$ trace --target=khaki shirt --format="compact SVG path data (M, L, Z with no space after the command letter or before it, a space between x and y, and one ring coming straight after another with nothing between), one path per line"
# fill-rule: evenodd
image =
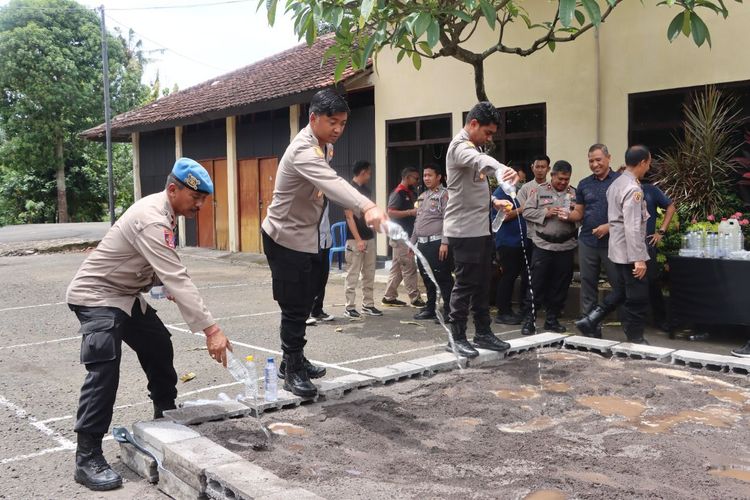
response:
M333 146L328 144L324 152L309 125L298 133L286 150L282 158L277 171L272 202L267 211L267 215L262 224L263 229L277 244L296 251L317 254L319 250L319 226L324 204L324 194L329 200L358 213L362 213L374 206L373 202L361 194L345 180L338 176L334 169L328 163L333 157Z
M160 192L143 198L132 205L110 229L96 248L82 264L67 290L66 300L69 304L90 307L115 307L130 315L136 300L140 300L140 308L145 313L147 304L141 293L149 290L153 285L162 283L173 297L182 315L192 332L199 332L215 323L175 249L174 223L175 216L165 192Z
M639 181L632 173L626 170L611 185L607 190L609 233L608 257L612 262L620 264L629 264L639 261L648 261L649 257L646 243L647 221L649 216L643 191Z
M493 175L499 178L510 168L502 164L490 156L477 150L476 146L469 141L469 136L464 128L453 139L449 146L446 158L447 184L449 196L444 223L444 235L448 237L470 238L490 235L490 205L491 195L486 175Z
M518 190L517 195L516 202L518 206L522 208L521 212L521 216L523 216L523 208L527 200L532 189L538 188L539 184L535 179L533 179L523 184L520 190ZM527 228L527 234L531 235L535 230L533 222L526 220Z
M567 207L571 209L575 202L575 188L569 186L561 192L557 190L548 182L529 189L523 212L523 216L527 223L528 232L535 246L550 251L564 251L573 249L577 247L577 224L560 218L556 216L546 218L547 208ZM528 226L530 221L532 225Z
M441 185L437 190L431 190L421 193L417 201L417 212L414 229L411 239L412 243L417 243L417 237L442 236L441 243L448 244L448 239L443 233L443 226L445 213L449 196L446 188Z

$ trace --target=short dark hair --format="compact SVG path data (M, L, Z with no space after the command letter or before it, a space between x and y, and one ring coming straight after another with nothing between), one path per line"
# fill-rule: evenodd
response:
M626 166L630 167L634 167L640 164L641 162L649 159L651 155L647 147L642 145L633 145L626 150L625 157L625 162Z
M311 100L309 109L311 114L313 113L319 116L321 115L332 116L332 115L344 112L348 114L350 113L350 109L344 97L330 89L325 89L317 92Z
M534 157L534 162L539 161L546 161L549 166L551 163L549 156L542 154L543 155L538 155Z
M440 167L434 164L427 164L423 166L423 171L428 169L434 171L436 175L443 175L441 170Z
M594 152L598 150L601 150L604 155L609 155L609 153L608 149L606 145L599 143L598 143L591 145L588 151L589 154Z
M572 173L572 165L568 162L564 160L559 160L554 163L550 174L554 175L559 173L570 174Z
M401 179L404 179L410 175L414 173L419 174L419 170L415 167L411 166L408 166L401 170Z
M175 175L171 173L167 175L167 179L165 185L165 189L167 189L168 188L170 184L175 184L180 190L185 188L186 186L178 179L174 176Z
M488 101L482 101L473 106L473 107L469 112L466 118L466 124L470 123L472 120L476 119L481 126L485 126L491 124L500 125L500 117L496 108Z
M353 175L356 176L361 175L359 174L365 170L372 168L371 167L371 163L365 160L360 160L355 162L352 168Z

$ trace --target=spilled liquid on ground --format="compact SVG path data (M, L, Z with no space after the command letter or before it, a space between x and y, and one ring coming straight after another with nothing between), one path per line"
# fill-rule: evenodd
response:
M636 419L645 411L646 407L643 403L636 401L613 396L590 396L577 398L577 402L582 405L593 409L605 416L620 416L629 419Z
M562 491L554 489L548 489L546 490L541 490L533 492L524 497L524 500L564 500L568 498Z
M569 392L572 388L569 384L561 382L543 382L543 389L548 392L561 393L565 393Z
M305 429L302 427L294 424L288 423L280 423L279 422L268 425L268 429L273 433L278 435L287 436L305 436Z
M748 398L746 394L742 392L736 390L724 389L709 390L709 394L713 396L722 401L739 404L741 405L748 402Z
M722 466L713 468L709 472L710 474L715 476L735 479L747 482L750 482L750 469L745 467L737 466Z
M666 415L645 419L641 423L638 427L639 430L646 433L661 433L671 430L674 426L685 423L704 425L715 427L724 428L730 427L740 419L739 413L732 409L715 406L708 406L695 410L685 410L673 415Z
M554 427L560 422L547 416L540 416L529 421L505 425L498 425L497 428L501 431L507 433L524 433L540 431Z
M538 390L531 387L522 387L518 389L503 389L492 391L491 392L497 397L504 400L526 400L539 398L540 394Z

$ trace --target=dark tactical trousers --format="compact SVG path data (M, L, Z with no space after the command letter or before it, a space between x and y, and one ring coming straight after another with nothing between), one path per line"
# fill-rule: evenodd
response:
M449 244L453 253L455 269L455 283L451 294L450 307L450 320L458 324L466 324L470 308L473 315L475 326L482 327L488 327L491 323L489 312L489 296L492 272L492 254L494 250L493 237L489 236L466 238L449 238Z
M520 303L524 304L529 284L529 273L526 268L526 263L524 255L524 251L522 247L517 247L499 246L497 250L498 261L502 269L502 273L497 285L495 305L498 307L498 316L512 313L512 296L516 279L520 276L521 280L520 285ZM527 240L526 244L527 254L530 264L533 257L530 240Z
M95 434L107 434L111 422L119 381L122 341L134 350L147 377L149 397L156 403L169 408L177 396L176 384L178 378L173 365L173 349L170 334L152 307L148 306L146 313L142 313L139 300L135 301L130 317L122 310L112 307L90 307L69 305L80 321L82 338L80 360L86 366L87 374L81 390L74 431Z
M658 325L667 319L667 313L666 306L662 290L660 276L657 259L658 252L656 247L649 245L648 250L650 259L647 263L647 278L649 285L649 300L651 308L652 316L655 325Z
M533 299L534 309L537 314L543 304L546 309L547 320L558 319L564 309L573 275L574 249L563 251L549 251L535 246L532 259L531 270L531 291L533 291ZM532 300L531 293L527 293L524 309L530 315Z
M302 352L306 343L305 337L306 321L310 314L314 300L315 288L313 281L321 266L320 255L296 251L278 244L263 231L263 245L272 275L273 298L277 301L281 310L281 319L280 334L282 349L285 354L289 354Z
M613 310L622 304L623 320L624 331L629 339L642 337L645 327L645 322L649 304L649 285L647 276L640 280L634 277L632 273L633 269L633 264L614 264L616 273L612 285L612 292L605 297L603 302L606 310Z
M438 284L437 288L427 274L421 261L417 259L418 268L424 282L427 293L427 300L426 309L433 311L436 309L437 289L439 287L443 302L443 315L446 320L450 312L450 306L451 294L454 284L452 273L452 252L449 245L449 252L445 261L439 261L439 250L442 242L438 240L430 242L418 244L418 249L425 257L428 262Z
M312 277L314 294L314 298L311 313L312 316L320 315L323 310L323 305L325 297L325 293L330 271L329 257L330 249L321 249L319 253L320 257L320 265L313 268L314 272L314 276Z

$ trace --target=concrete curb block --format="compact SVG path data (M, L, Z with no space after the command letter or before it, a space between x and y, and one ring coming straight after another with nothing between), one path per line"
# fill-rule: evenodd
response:
M154 421L146 421L136 422L133 426L133 435L140 444L156 457L159 462L163 463L164 459L164 454L163 449L164 445L174 443L188 439L199 437L199 433L185 426L166 420L156 420Z
M467 359L462 357L457 358L452 352L445 352L429 356L410 360L409 363L424 368L426 372L433 373L455 370L459 365L464 369L467 365Z
M671 355L676 349L665 348L647 345L624 342L611 347L611 352L618 357L628 357L636 359L656 360L662 362L671 362Z
M417 376L422 376L431 372L423 366L409 362L401 362L391 365L362 371L361 373L376 380L379 384L386 384Z
M368 376L352 373L329 380L322 380L318 386L319 390L319 395L325 399L338 399L352 391L358 389L371 386L375 384L376 380Z
M209 439L203 436L170 444L164 446L164 460L163 467L171 472L180 479L201 493L206 491L207 480L205 470L210 468L225 464L244 461L242 457L217 444Z
M604 355L612 355L611 348L619 344L621 342L575 335L566 338L564 342L564 347L568 349L575 349L581 351L595 352Z
M507 353L508 357L542 347L553 347L562 345L567 336L569 335L552 333L547 332L516 339L511 339L509 342L511 346Z
M282 389L278 389L277 397L277 401L265 401L263 393L259 394L257 400L245 398L240 399L239 402L244 405L251 411L248 413L254 416L266 412L274 411L289 408L294 408L299 406L304 403L315 402L319 399L317 396L313 398L302 398L295 395Z
M137 474L153 484L157 483L159 479L156 460L139 450L130 443L120 443L120 459L127 467Z
M176 475L162 467L158 467L159 481L157 484L157 488L172 498L180 500L203 500L208 498L207 496L180 479Z
M206 470L207 482L207 495L214 500L245 500L260 499L269 500L273 498L278 499L322 499L321 497L301 488L292 488L291 484L265 469L246 461L217 466Z
M750 374L750 359L747 359L730 356L711 354L694 351L682 350L672 352L671 356L672 364L691 367L692 368L702 368L713 371L723 371L746 375Z
M478 353L479 351L479 356L474 358L468 359L468 366L473 368L474 367L479 367L483 365L498 362L506 359L507 355L506 356L507 351L500 352L481 348L477 348Z
M164 416L173 422L184 425L191 425L211 421L241 417L247 414L252 410L245 405L236 401L217 401L216 403L186 407L164 411Z

